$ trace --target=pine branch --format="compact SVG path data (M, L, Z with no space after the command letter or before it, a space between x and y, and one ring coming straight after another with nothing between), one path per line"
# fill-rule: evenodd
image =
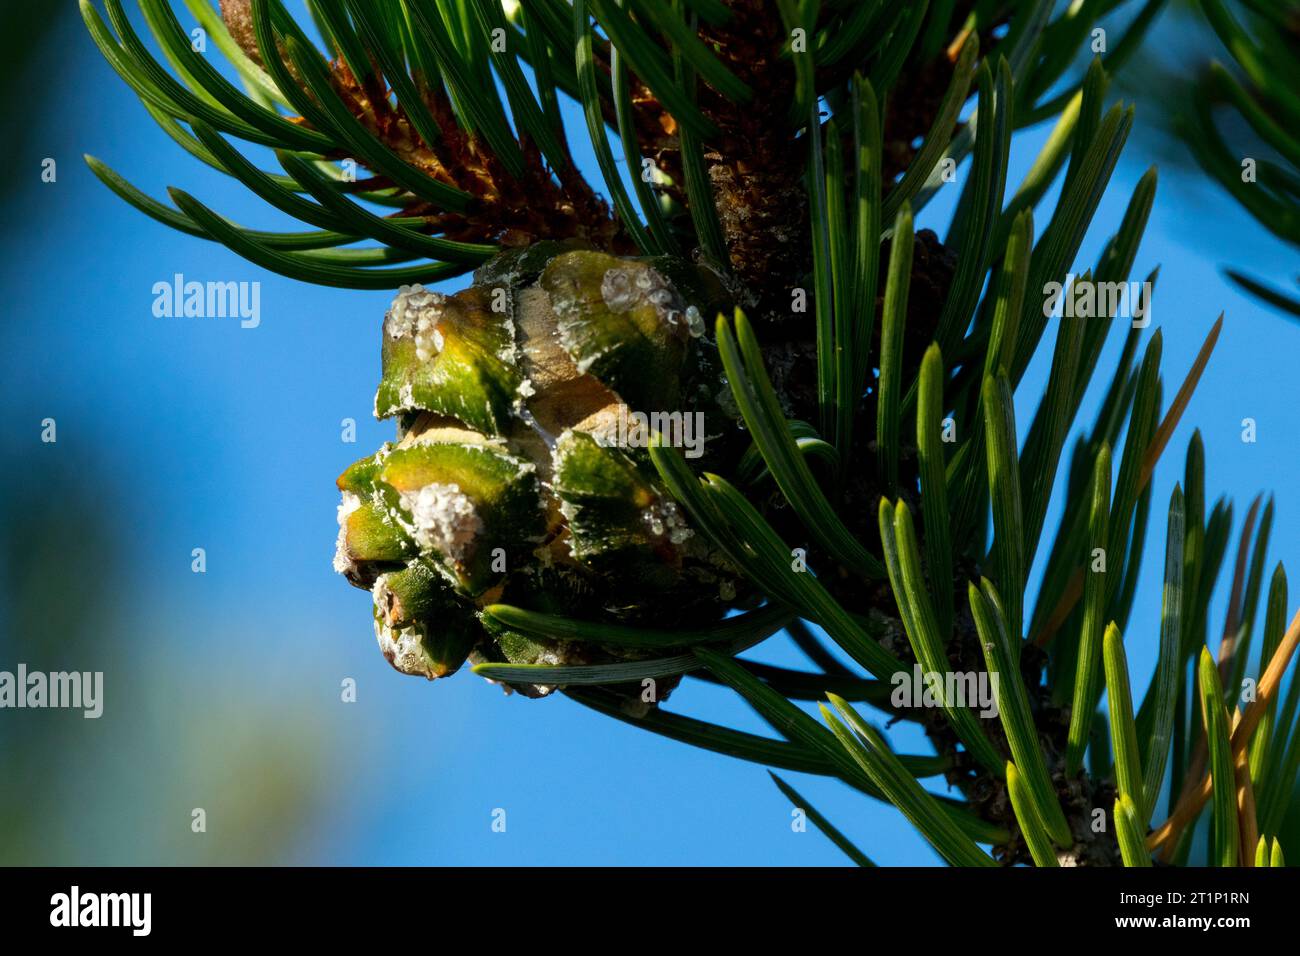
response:
M1155 273L1135 301L1104 300L1087 320L1059 319L1046 386L1023 435L1012 412L1053 317L1049 301L1130 282L1157 182L1144 175L1096 264L1074 270L1133 123L1133 109L1106 100L1109 68L1129 57L1162 4L1138 3L1129 34L1068 79L1103 4L705 0L309 1L310 29L272 0L185 1L230 68L210 64L166 0L140 0L155 53L117 0L81 3L94 42L171 139L307 229L247 230L177 188L171 206L146 196L96 158L89 166L117 195L168 227L218 241L265 268L308 282L348 288L401 288L385 320L380 414L398 418L398 440L343 472L338 569L372 594L379 645L399 671L441 678L471 660L472 671L536 697L559 687L585 706L676 740L786 770L832 777L897 806L949 863L1146 864L1155 849L1170 859L1213 794L1217 862L1281 860L1274 842L1300 758L1296 682L1281 696L1300 621L1284 632L1285 574L1273 574L1262 633L1268 660L1255 701L1230 725L1223 691L1245 677L1267 553L1272 506L1245 521L1220 661L1188 680L1232 523L1226 501L1205 514L1204 453L1195 435L1168 513L1157 675L1135 716L1123 644L1140 574L1155 469L1203 374L1223 325L1221 316L1166 408L1159 330L1142 331ZM1250 84L1216 71L1218 89L1289 160L1292 95L1271 76L1280 50L1241 32L1218 2L1204 5ZM659 707L683 674L733 687L785 740L749 734ZM706 416L709 444L697 466L659 432L645 445L607 438L618 408ZM923 725L936 753L900 757L848 699ZM803 672L737 659L789 625L818 670ZM1056 126L1021 184L1006 182L1015 131L1055 116ZM1093 421L1077 421L1107 341L1127 324L1122 352ZM1256 214L1288 232L1287 173L1265 165ZM960 193L945 240L913 220L943 187ZM967 678L992 684L995 720L948 688ZM838 846L863 863L856 846L780 779L778 784ZM1203 109L1205 162L1226 176L1225 156ZM1146 837L1170 761L1173 812ZM1061 467L1067 492L1059 529L1043 533ZM474 271L474 283L446 297L418 286ZM1027 604L1029 570L1041 550L1047 570L1034 607ZM238 143L273 149L281 171L261 169ZM937 799L916 780L941 773L957 797ZM575 160L584 133L600 182L589 182ZM925 675L916 700L896 700L897 678ZM1117 833L1095 831L1096 809L1111 811ZM797 703L825 699L823 726ZM1104 671L1109 716L1096 714ZM564 124L565 97L582 121Z

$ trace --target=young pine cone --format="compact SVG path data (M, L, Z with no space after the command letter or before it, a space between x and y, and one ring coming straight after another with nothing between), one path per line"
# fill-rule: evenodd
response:
M724 305L717 278L699 267L670 259L628 259L551 242L499 256L479 269L472 286L449 297L414 286L400 291L383 322L382 380L374 402L377 418L398 418L398 439L349 467L337 481L343 496L335 568L357 586L372 590L376 633L381 650L396 670L433 679L454 673L467 658L516 663L585 664L637 656L625 648L527 638L481 612L489 604L504 603L568 617L665 627L697 625L718 619L737 596L735 570L691 528L682 509L668 497L646 452L650 424L698 464L718 468L734 461L744 441L704 320ZM552 689L531 685L520 689L535 695Z

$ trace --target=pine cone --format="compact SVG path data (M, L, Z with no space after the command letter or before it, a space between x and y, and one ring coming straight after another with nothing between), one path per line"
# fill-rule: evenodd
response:
M258 45L252 17L250 0L220 0L220 8L223 19L232 37L247 56L259 65L264 65Z
M689 526L683 511L665 492L646 451L651 429L712 468L734 463L743 438L703 318L722 306L722 288L711 273L681 261L626 259L553 242L502 255L480 268L471 287L449 297L415 286L401 289L383 322L383 375L375 400L376 417L398 419L398 440L350 466L337 481L343 496L335 568L357 586L372 590L377 638L385 656L398 671L432 678L450 675L468 658L517 663L594 663L636 654L586 643L535 640L504 628L481 609L497 601L580 618L669 627L704 624L718 619L737 596L737 572ZM534 696L552 688L521 687Z

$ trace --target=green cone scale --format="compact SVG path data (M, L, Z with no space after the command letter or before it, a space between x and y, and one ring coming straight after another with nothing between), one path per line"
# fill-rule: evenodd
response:
M403 412L422 410L452 417L482 432L495 435L504 432L519 403L522 375L516 360L513 328L490 309L492 304L480 289L469 289L451 298L416 286L400 293L385 319L383 346L383 377L376 395L375 414L382 419Z
M719 362L702 317L726 305L721 283L706 269L674 260L623 258L554 242L502 254L479 269L472 286L449 296L414 285L400 289L383 321L381 378L374 413L397 420L398 438L340 475L339 535L334 566L354 584L372 591L377 638L386 659L401 672L433 678L451 674L467 659L521 663L591 663L639 656L627 649L524 637L483 616L480 609L495 602L612 623L699 624L719 619L737 596L737 573L693 529L658 479L645 447L653 429L686 444L686 454L707 464L735 457L743 436L733 413L718 399ZM551 690L531 685L519 688L533 695Z

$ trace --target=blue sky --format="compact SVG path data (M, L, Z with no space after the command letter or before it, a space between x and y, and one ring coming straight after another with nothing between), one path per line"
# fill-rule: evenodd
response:
M53 849L37 862L188 862L231 857L212 847L273 845L279 862L426 864L836 864L843 859L819 834L791 832L789 806L760 768L666 741L598 716L559 696L541 702L509 697L467 673L433 684L394 673L376 651L366 596L331 572L337 472L392 435L370 415L386 294L319 289L265 273L219 246L172 232L129 209L95 180L79 157L93 152L156 197L175 184L244 224L270 226L278 220L238 186L176 149L100 58L78 22L70 21L40 55L28 94L49 117L12 161L3 230L5 310L0 357L4 460L17 463L9 479L35 491L52 462L76 475L118 530L111 549L92 557L115 581L112 614L84 623L106 672L106 715L99 721L65 722L44 783L78 805L81 816L40 819ZM1221 193L1186 173L1163 177L1134 277L1161 265L1153 322L1164 330L1166 397L1177 387L1219 311L1228 314L1222 340L1157 474L1144 576L1127 641L1136 686L1144 687L1154 665L1165 508L1194 424L1207 445L1207 496L1235 498L1238 522L1256 491L1278 491L1271 557L1300 568L1300 502L1292 491L1299 444L1292 402L1300 329L1226 285L1218 266L1227 259L1283 285L1294 271L1294 253L1267 236ZM789 777L879 863L930 863L936 858L893 809L860 798L834 781ZM179 272L191 280L261 281L261 325L243 330L235 319L154 318L152 287ZM1150 160L1135 137L1120 164L1076 266L1092 264ZM670 702L673 708L761 732L759 720L725 691L688 681ZM42 665L32 634L8 634L0 645L0 668ZM1037 361L1019 392L1022 431L1039 396L1046 362ZM1010 182L1018 181L1046 131L1038 128L1017 141ZM754 656L799 666L799 655L773 640ZM953 197L941 194L919 223L942 228ZM190 833L191 810L207 808L208 833ZM58 443L40 443L40 421L57 419ZM39 181L44 157L58 160L57 183ZM356 679L358 701L341 703L340 680ZM207 573L191 573L191 549L206 549ZM356 444L340 441L341 419L357 420ZM1240 441L1245 416L1258 421L1257 443ZM1097 373L1103 381L1119 347L1116 334ZM506 833L490 829L496 808L507 811ZM1212 606L1212 633L1222 623L1222 593ZM898 734L900 750L916 750L921 741Z

